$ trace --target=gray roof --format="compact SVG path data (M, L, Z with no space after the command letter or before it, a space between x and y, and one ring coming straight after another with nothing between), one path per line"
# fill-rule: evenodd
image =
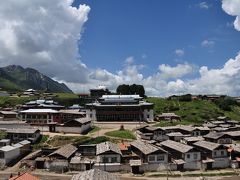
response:
M208 133L208 134L204 136L204 138L215 139L221 138L223 135L226 135L222 132L212 132Z
M31 142L27 140L24 140L20 142L18 143L24 145L31 144Z
M13 111L0 111L0 114L9 115L17 115L17 113Z
M184 153L185 153L193 149L193 147L188 145L177 142L171 140L167 140L162 142L159 144L168 148L173 149L179 152Z
M92 120L86 117L82 118L75 119L75 121L76 121L83 124L90 123L91 121Z
M206 130L210 130L209 127L205 126L201 127L203 126L198 126L193 128L195 128L195 130L200 130L205 131Z
M92 170L85 171L78 174L72 176L71 180L120 180L120 178L116 175L110 173L97 169L90 169Z
M240 136L240 131L228 131L230 132L225 132L225 134L235 137L233 136Z
M7 134L8 133L12 133L27 134L32 134L37 132L38 130L39 132L39 129L29 128L30 129L26 128L28 129L16 128L18 129L6 129Z
M188 137L182 138L186 141L189 142L196 141L200 141L205 139L201 136L190 136L192 137Z
M220 146L222 146L220 144L207 141L199 141L193 144L193 145L207 149L212 151L213 150L219 147Z
M104 143L97 144L96 149L96 155L97 155L101 154L105 152L112 151L116 153L121 155L121 152L118 145L108 141L106 142L102 142Z
M171 137L178 136L185 136L180 132L174 132L166 134L168 136L173 136Z
M67 159L74 153L77 151L77 148L74 146L70 144L66 144L68 145L65 145L55 151L48 156L57 155L55 154L65 157Z
M131 142L131 145L138 149L139 150L146 155L153 153L160 150L164 152L166 152L166 151L159 147L157 147L153 145L139 140L134 140L136 141Z

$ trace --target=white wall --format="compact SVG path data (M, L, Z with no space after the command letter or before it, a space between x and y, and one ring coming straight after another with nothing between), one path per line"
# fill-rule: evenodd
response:
M1 165L5 165L12 161L13 160L19 157L20 155L20 148L16 148L10 151L5 151L4 153L4 157L5 158L1 159L0 160Z
M213 162L212 167L213 168L226 168L230 166L230 163L229 158L214 158L215 161Z
M186 153L184 159L184 160L186 163L184 165L184 169L189 170L194 170L201 169L201 153L199 152L188 152L190 153ZM188 155L190 156L188 159Z
M143 118L145 121L148 120L153 120L154 118L153 114L153 110L151 109L152 110L144 109L143 114ZM148 118L148 116L149 116L149 117Z

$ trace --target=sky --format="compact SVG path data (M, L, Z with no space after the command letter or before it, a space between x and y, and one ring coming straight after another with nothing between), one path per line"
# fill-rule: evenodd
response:
M0 66L15 64L34 68L60 82L65 82L74 92L88 92L89 88L93 88L99 85L105 85L113 92L119 84L144 84L146 94L150 96L164 96L189 93L196 94L225 94L233 96L240 96L240 0L134 0L100 0L41 0L37 1L27 0L9 0L0 3L0 50Z

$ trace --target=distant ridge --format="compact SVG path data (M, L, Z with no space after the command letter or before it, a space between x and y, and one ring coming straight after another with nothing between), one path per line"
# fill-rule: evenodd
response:
M52 92L59 92L72 93L72 92L64 83L60 83L56 81L55 81L47 76L32 68L23 68L22 66L16 65L11 65L4 67L0 68L0 88L4 90L13 91L22 91L31 88L36 90Z

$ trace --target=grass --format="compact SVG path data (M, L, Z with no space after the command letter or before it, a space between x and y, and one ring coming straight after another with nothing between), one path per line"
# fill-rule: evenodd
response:
M33 149L40 149L45 146L47 145L45 143L48 141L49 137L48 135L41 135L41 136L37 142L33 145Z
M95 126L92 126L91 130L87 133L91 134L94 133L100 130L101 130L101 128L97 126L93 125Z
M0 131L0 139L5 139L7 137L7 133L5 131L1 130Z
M135 140L136 138L132 131L128 130L116 130L114 131L110 131L105 133L105 135L112 137L124 139L130 139Z
M182 117L180 122L172 122L174 123L166 122L161 122L156 125L157 126L166 126L180 124L188 125L190 124L194 124L198 125L203 123L205 121L213 118L214 119L218 117L219 116L226 116L232 119L239 120L240 120L240 107L236 106L232 107L232 111L224 111L219 108L215 103L209 101L201 100L196 100L188 102L184 102L176 100L169 100L161 98L147 98L147 101L150 102L154 103L154 110L155 114L160 114L164 112L173 112L178 115Z
M36 97L9 97L3 96L5 97L0 97L0 107L11 107L15 106L19 104L23 104L31 100L36 100Z
M102 142L110 141L115 143L119 143L120 141L113 139L109 137L104 136L100 136L95 138L93 138L86 136L54 136L54 137L47 141L46 145L49 147L59 147L68 144L73 144L77 146L77 145L86 144L98 144Z

